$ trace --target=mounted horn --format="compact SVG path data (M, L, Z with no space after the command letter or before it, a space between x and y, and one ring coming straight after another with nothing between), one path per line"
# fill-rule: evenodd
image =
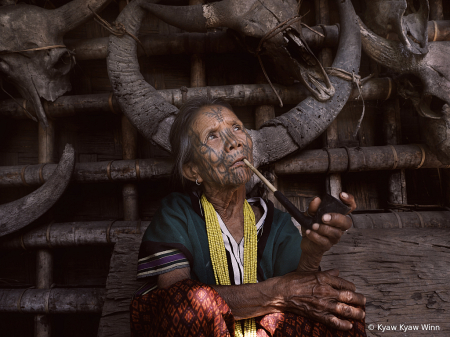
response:
M18 200L0 206L0 237L19 230L30 224L37 219L52 207L59 199L66 189L71 179L75 164L75 153L73 147L67 143L60 162L56 169L47 182L38 189L30 194Z
M151 85L146 82L140 72L137 56L137 42L127 35L122 37L110 36L109 41L107 63L108 73L115 96L123 112L144 137L170 151L169 134L173 119L178 109L164 100ZM251 135L254 140L254 157L256 165L275 161L299 148L304 147L323 132L340 112L350 95L353 83L331 75L331 81L336 90L336 94L326 102L320 102L311 97L303 101L295 108L267 124L259 131L250 130ZM351 73L358 73L361 54L361 44L357 18L350 0L337 0L341 22L341 31L338 52L332 66ZM144 4L152 1L135 1L128 4L118 17L116 21L123 24L129 33L137 35L142 20L146 14L143 8ZM241 6L245 5L243 1Z
M415 67L414 54L407 51L399 41L388 40L377 35L366 26L359 17L357 18L361 34L362 47L369 57L373 59L377 62L385 66L400 72L409 70L410 71Z
M62 35L71 30L75 28L79 25L85 22L93 16L93 12L89 8L96 12L100 11L109 4L110 0L74 0L57 9L51 11L51 15L53 16L53 22L56 27L55 27L60 33Z
M207 26L206 19L203 14L203 5L185 6L172 6L158 5L150 3L143 3L141 6L157 17L170 25L172 25L181 29L192 32L206 32Z

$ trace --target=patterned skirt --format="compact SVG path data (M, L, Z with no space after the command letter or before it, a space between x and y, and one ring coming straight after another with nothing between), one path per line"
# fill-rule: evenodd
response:
M155 290L146 295L135 297L131 304L131 337L149 336L162 337L171 336L196 337L200 336L211 337L234 336L235 321L230 309L226 303L214 289L197 281L186 279L175 284L169 288ZM257 330L257 337L276 336L299 336L330 337L334 336L343 337L366 337L364 321L351 321L354 327L349 331L342 331L336 330L306 318L288 312L270 314L256 318Z

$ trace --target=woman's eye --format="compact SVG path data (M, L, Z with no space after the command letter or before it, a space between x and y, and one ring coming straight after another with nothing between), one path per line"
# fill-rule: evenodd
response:
M207 140L212 140L216 138L217 137L213 134L209 134L207 137Z
M241 129L241 127L239 125L235 125L234 127L234 131L242 130Z

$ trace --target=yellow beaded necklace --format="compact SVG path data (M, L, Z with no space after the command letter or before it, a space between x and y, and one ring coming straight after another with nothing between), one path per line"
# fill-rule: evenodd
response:
M207 233L211 259L217 285L231 285L228 269L225 247L217 215L213 206L206 198L203 194L201 200L205 215ZM244 283L257 283L257 236L256 223L254 213L246 199L244 202ZM254 318L244 320L244 334L242 331L242 327L239 321L236 322L235 333L235 337L256 337L256 323Z

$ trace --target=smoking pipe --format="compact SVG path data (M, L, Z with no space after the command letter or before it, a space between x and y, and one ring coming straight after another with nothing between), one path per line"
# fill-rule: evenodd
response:
M321 198L321 203L316 213L313 217L306 216L291 203L286 196L285 196L279 191L247 160L243 159L244 163L259 177L274 194L277 199L285 208L294 219L304 228L311 230L314 223L322 223L322 215L329 213L339 213L345 215L350 212L351 208L329 194L324 194Z

